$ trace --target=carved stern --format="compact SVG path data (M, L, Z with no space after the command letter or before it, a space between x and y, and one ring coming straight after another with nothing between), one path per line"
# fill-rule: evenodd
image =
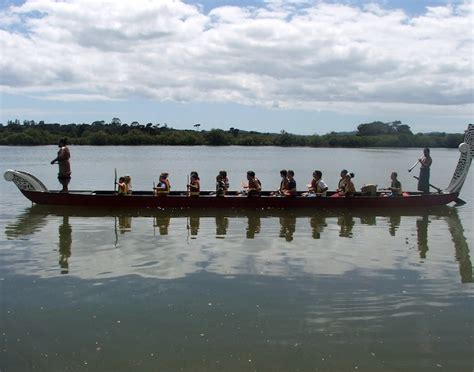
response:
M8 169L4 174L5 181L13 181L20 191L36 191L45 192L49 190L46 187L39 179L29 173L22 171Z
M449 185L444 191L446 193L459 193L461 189L468 174L472 159L474 156L474 124L469 124L468 128L465 133L464 142L459 145L460 157L453 176Z

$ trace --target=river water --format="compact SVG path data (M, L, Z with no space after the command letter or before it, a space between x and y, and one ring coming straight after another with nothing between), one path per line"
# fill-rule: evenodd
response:
M467 202L465 206L397 211L216 211L92 210L32 206L11 183L1 181L0 250L1 340L0 371L355 371L472 371L474 367L474 290L470 249L473 245L473 172L459 196ZM387 187L391 170L397 171L405 190L416 190L416 182L407 170L421 154L414 149L336 149L233 147L72 147L72 189L113 189L114 173L132 175L134 190L150 190L161 171L169 172L173 190L184 189L188 172L198 170L203 189L213 189L217 170L227 169L232 189L239 189L247 170L254 169L266 189L277 188L280 168L294 169L299 189L304 189L314 169L321 169L331 189L337 184L339 171L344 167L356 173L355 182L357 188L368 182ZM56 154L56 146L36 147L0 147L0 170L21 169L38 176L51 189L58 189L57 167L49 164ZM458 150L434 149L431 183L442 188L449 183L459 156Z

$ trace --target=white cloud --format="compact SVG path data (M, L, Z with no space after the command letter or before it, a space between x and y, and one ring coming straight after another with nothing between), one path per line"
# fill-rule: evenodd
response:
M261 8L226 6L217 8L206 14L198 7L176 1L154 1L142 0L133 2L104 0L71 0L67 1L31 0L20 6L0 11L0 91L45 97L49 99L68 100L123 99L136 96L166 101L230 102L271 107L366 113L375 107L387 110L433 114L447 111L452 115L473 115L473 59L472 6L468 1L456 6L448 5L429 8L424 15L410 17L401 10L388 10L375 5L360 7L339 4L271 1Z

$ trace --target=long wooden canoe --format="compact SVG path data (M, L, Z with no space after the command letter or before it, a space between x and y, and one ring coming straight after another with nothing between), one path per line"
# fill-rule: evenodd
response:
M61 192L48 190L40 180L27 172L14 170L7 170L4 175L6 180L14 182L24 196L36 204L45 205L62 205L90 207L173 209L268 209L325 208L397 208L430 207L448 204L458 200L459 193L467 176L474 152L474 125L470 124L466 132L464 142L459 145L460 158L451 181L448 187L435 193L424 194L417 192L404 193L404 196L388 197L380 193L373 195L358 193L350 197L330 197L333 192L329 192L327 197L307 197L300 193L295 197L285 197L273 196L267 191L256 197L248 197L232 191L223 197L217 197L213 192L203 192L197 197L190 197L183 191L172 192L166 196L154 196L151 191L135 191L129 196L119 196L114 191L98 190Z

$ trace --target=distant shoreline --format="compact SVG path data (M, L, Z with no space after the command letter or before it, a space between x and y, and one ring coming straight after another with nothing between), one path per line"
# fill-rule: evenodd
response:
M0 145L17 146L30 146L53 145L57 144L60 138L66 137L70 145L111 146L141 146L145 145L154 146L160 145L177 146L259 146L331 148L456 148L463 140L464 134L439 132L413 134L409 126L397 121L390 123L375 122L357 125L357 131L340 133L334 132L322 135L297 135L282 131L278 133L264 133L253 131L246 131L233 128L226 130L219 129L203 130L184 130L174 129L164 125L149 123L143 126L135 122L131 124L123 124L119 122L106 123L102 121L89 124L50 124L42 122L26 121L21 124L17 121L9 121L7 125L0 125Z

